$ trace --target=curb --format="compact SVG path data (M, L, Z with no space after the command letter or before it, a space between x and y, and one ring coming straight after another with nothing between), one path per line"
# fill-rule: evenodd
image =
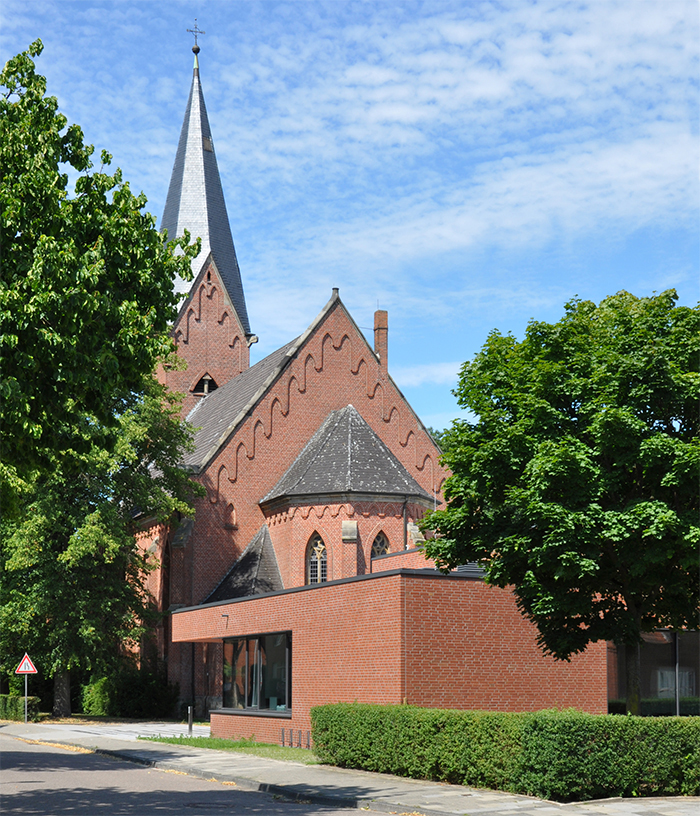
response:
M134 755L129 755L117 750L94 748L96 754L118 759L165 771L175 770L201 779L235 783L236 787L248 792L261 792L284 797L288 801L313 804L346 809L366 809L384 813L394 813L398 810L408 811L412 814L418 814L413 805L404 805L399 802L380 801L368 798L349 798L338 796L321 795L312 790L301 790L296 786L292 790L288 786L254 781L247 777L240 777L233 774L218 774L214 776L204 773L199 769L180 763L148 759ZM454 816L454 814L443 811L421 808L419 813L423 816Z

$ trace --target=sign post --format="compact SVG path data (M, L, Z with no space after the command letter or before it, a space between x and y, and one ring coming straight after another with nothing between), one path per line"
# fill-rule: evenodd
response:
M14 674L23 674L25 681L25 688L24 721L27 725L28 717L28 706L27 702L28 694L27 690L28 686L27 682L29 674L36 674L37 670L31 660L28 654L26 652L23 658L16 670Z

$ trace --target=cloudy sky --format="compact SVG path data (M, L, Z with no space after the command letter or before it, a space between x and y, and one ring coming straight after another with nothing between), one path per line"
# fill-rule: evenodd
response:
M389 369L426 424L442 428L459 412L452 394L460 364L476 353L492 328L521 336L529 319L557 321L572 296L596 301L623 288L641 296L673 287L687 306L697 303L699 254L698 111L699 5L693 0L498 1L428 2L178 0L4 0L0 8L0 61L42 38L46 49L37 64L69 120L81 125L89 142L109 150L134 189L146 192L150 209L160 220L191 79L194 18L206 33L200 40L201 77L253 329L261 341L253 348L255 361L306 329L336 286L361 328L371 327L376 306L389 310Z

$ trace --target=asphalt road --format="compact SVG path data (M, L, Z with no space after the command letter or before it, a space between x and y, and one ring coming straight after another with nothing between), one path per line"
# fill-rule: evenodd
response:
M234 784L203 780L182 773L162 771L86 752L28 742L0 735L0 813L28 816L100 816L218 816L222 814L288 816L357 814L357 809L344 810L309 804L293 803L272 795L237 790Z

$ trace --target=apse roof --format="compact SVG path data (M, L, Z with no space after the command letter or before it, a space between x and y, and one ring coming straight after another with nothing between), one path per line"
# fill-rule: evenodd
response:
M202 603L207 603L257 595L284 589L278 564L267 525L263 525L253 538L244 551L217 587Z
M192 83L161 223L161 229L167 229L170 238L182 236L186 227L193 238L200 237L202 242L201 252L193 261L192 266L195 279L211 253L224 285L246 334L251 334L241 279L229 222L199 75L198 60L196 54ZM175 285L176 292L188 294L192 284L177 278Z
M432 497L414 480L399 461L351 404L344 408L330 413L326 419L273 489L265 496L261 503L267 503L279 498L354 493L419 498L430 501Z

